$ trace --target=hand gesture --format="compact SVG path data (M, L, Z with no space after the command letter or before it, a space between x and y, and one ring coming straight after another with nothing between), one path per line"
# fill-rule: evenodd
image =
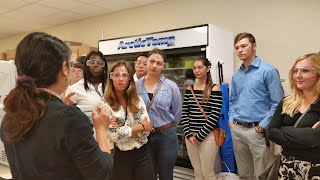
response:
M106 108L100 107L98 107L97 110L92 112L92 116L93 124L95 128L97 131L100 130L104 130L106 131L110 124L110 119L112 119L113 118L109 115L107 113L105 109Z
M316 122L312 127L314 129L319 128L320 126L320 121Z
M75 92L71 92L71 93L64 97L63 102L68 105L73 105L74 103L71 98L74 94L75 96Z
M144 129L144 131L148 131L149 132L153 131L153 127L151 122L147 120L147 117L145 117L140 123L143 125Z

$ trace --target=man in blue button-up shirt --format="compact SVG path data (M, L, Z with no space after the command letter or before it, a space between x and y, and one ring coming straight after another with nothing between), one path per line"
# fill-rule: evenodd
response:
M229 117L229 126L231 130L233 142L233 146L238 169L238 173L241 179L246 179L251 180L253 179L263 172L269 161L271 156L269 148L265 145L264 133L276 108L276 107L283 97L283 90L278 71L272 65L268 64L256 56L256 42L254 36L248 33L240 33L235 38L234 42L236 54L243 63L238 71L236 71L232 78Z

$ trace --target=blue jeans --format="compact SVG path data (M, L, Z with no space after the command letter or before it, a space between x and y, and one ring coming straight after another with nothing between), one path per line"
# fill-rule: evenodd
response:
M154 170L155 174L159 174L159 180L173 180L173 170L176 160L178 152L178 141L176 133L176 127L173 127L166 129L161 132L156 132L152 133L149 137L149 144L151 148L151 152Z

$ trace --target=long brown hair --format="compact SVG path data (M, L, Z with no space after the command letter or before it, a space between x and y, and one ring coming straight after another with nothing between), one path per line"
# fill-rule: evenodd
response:
M139 102L139 99L137 91L135 82L133 79L133 70L129 63L125 61L121 60L115 62L111 68L110 73L113 72L114 69L122 66L126 68L129 74L129 85L124 94L127 104L127 106L132 113L136 113L140 110L138 106ZM110 74L107 78L107 82L106 89L104 95L105 100L109 103L110 107L115 111L118 111L120 107L119 101L115 92L115 89L112 81L110 78Z
M202 102L206 101L207 103L210 99L210 97L212 90L213 83L210 73L210 71L208 71L207 74L207 76L205 84L206 84L203 92L202 98ZM196 58L193 62L193 65L195 61L200 61L204 64L203 65L210 69L211 64L210 63L208 59L204 57L200 57Z
M29 131L46 113L46 105L50 98L50 94L38 88L45 88L55 83L59 72L64 61L68 62L70 58L70 50L64 42L57 38L42 32L36 32L28 35L20 42L17 48L15 63L18 75L18 79L16 87L9 93L4 102L4 109L6 113L4 119L3 125L5 130L4 134L7 141L19 140L25 136Z

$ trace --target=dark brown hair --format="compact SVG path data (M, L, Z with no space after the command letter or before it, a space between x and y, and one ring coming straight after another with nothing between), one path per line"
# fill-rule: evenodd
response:
M90 77L91 79L92 75L88 66L85 65L87 60L88 60L93 56L97 56L101 58L101 60L105 62L105 65L103 69L103 73L101 74L99 78L100 78L100 82L102 83L102 92L106 91L105 90L106 77L108 73L108 69L107 62L103 54L99 51L91 51L86 57L84 64L84 87L87 92L89 90L88 81L90 82Z
M35 32L26 36L19 44L17 48L15 63L17 70L18 76L17 86L9 93L4 102L4 109L6 113L4 119L4 133L6 140L11 141L20 139L43 117L46 112L46 105L50 98L50 94L38 88L45 88L51 85L57 81L57 76L62 66L63 62L68 62L70 58L70 49L64 42L57 38L42 32ZM32 79L32 86L29 86L19 81L19 77L28 77L29 80Z
M255 37L251 34L246 32L242 32L242 33L237 34L234 40L234 45L239 41L245 38L248 38L249 42L253 43L252 44L256 43Z
M148 57L149 57L153 54L160 54L158 55L162 56L163 60L164 58L164 63L166 63L166 54L164 53L165 52L159 49L155 48L149 52L147 56Z
M202 100L204 103L204 101L208 102L210 99L210 97L212 90L213 83L210 72L211 71L207 72L206 84L203 92ZM201 61L205 67L210 68L211 64L207 58L203 57L200 57L196 58L193 62L193 63L197 61Z

